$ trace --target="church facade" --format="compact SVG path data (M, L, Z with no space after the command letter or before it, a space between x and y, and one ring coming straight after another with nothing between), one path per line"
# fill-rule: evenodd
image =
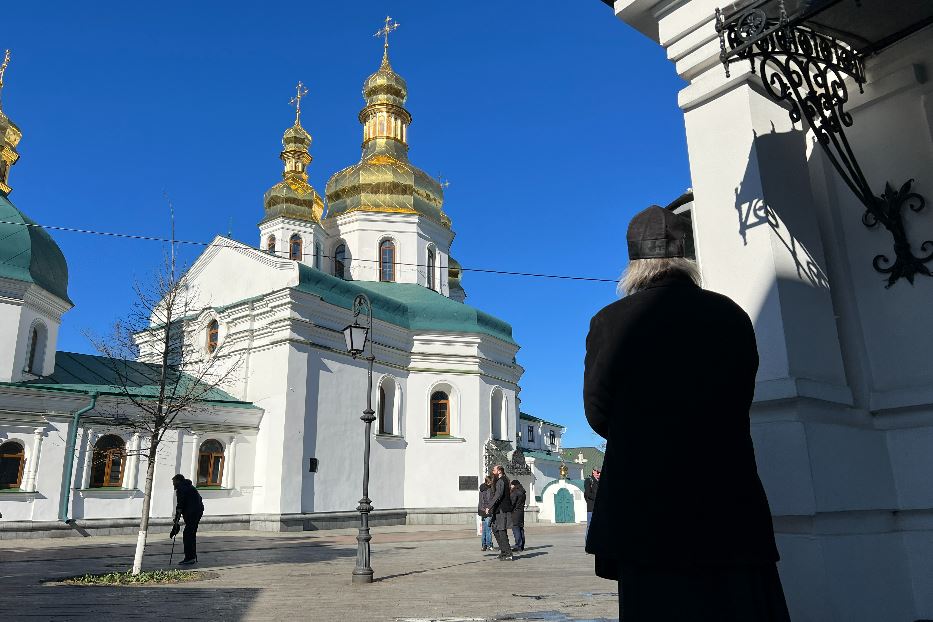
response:
M360 161L330 176L323 198L308 182L311 137L300 123L301 85L294 123L283 135L283 179L266 191L256 245L217 236L183 277L198 312L183 319L185 349L235 370L166 440L157 462L152 511L155 525L166 524L173 508L170 478L178 471L192 479L205 496L205 525L278 530L355 525L362 488L364 426L359 417L366 406L367 363L348 354L342 330L353 322L352 301L365 293L373 308L373 423L370 493L374 505L371 523L474 522L477 488L491 458L510 458L518 431L521 368L516 361L517 346L508 323L466 304L459 265L450 255L454 234L443 206L443 186L408 159L407 84L390 66L387 43L381 66L364 82L363 145ZM133 417L129 403L113 392L101 357L55 352L55 338L63 313L72 306L67 296L67 263L52 239L39 227L21 226L16 235L29 237L34 261L21 275L0 275L9 288L23 291L0 311L17 315L1 337L10 341L0 393L0 536L70 528L65 518L85 527L133 528L141 507L141 450L147 439L121 429L116 414ZM152 390L147 371L157 368L156 346L145 332L139 335L140 391ZM0 193L1 220L28 219L8 200L9 186ZM524 463L508 467L517 474L529 473ZM8 129L3 149L15 148ZM18 250L0 248L9 257Z

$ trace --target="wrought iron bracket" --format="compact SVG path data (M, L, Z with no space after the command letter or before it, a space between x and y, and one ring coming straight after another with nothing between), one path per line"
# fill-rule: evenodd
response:
M873 193L846 135L845 128L853 126L853 116L845 109L849 99L847 77L857 83L861 92L865 79L864 60L859 53L844 43L804 25L803 20L788 18L783 1L779 0L777 16L769 16L765 9L774 0L760 0L728 17L716 9L716 28L720 41L720 59L729 77L731 63L749 61L752 72L759 74L769 98L788 107L792 122L806 121L833 167L866 210L862 220L869 229L881 224L892 234L894 245L894 261L882 254L875 257L872 264L877 271L888 276L886 288L904 277L912 284L917 274L933 276L925 264L933 260L933 241L925 241L919 249L927 255L918 256L913 253L904 224L904 206L917 213L925 207L924 197L910 191L913 180L906 181L897 192L888 182L880 196Z

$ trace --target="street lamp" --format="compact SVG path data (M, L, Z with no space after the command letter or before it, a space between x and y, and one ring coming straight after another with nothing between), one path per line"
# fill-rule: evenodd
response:
M373 579L373 571L370 565L370 544L371 538L368 515L373 508L368 495L371 429L372 423L375 419L375 412L372 407L372 393L374 356L371 336L373 323L372 318L372 307L367 295L359 294L354 300L352 307L354 322L343 330L348 351L354 359L363 354L368 340L369 346L369 356L364 359L368 361L368 380L366 396L366 408L360 418L365 425L363 472L363 494L357 509L362 517L357 537L358 545L356 566L352 575L352 583L371 583ZM359 324L360 315L365 313L367 325Z

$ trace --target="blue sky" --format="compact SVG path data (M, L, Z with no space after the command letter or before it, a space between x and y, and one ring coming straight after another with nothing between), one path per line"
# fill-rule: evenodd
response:
M690 185L682 117L675 100L682 84L661 48L621 22L598 0L457 3L410 1L316 2L6 3L0 48L13 48L3 92L3 109L24 131L20 161L11 173L13 203L41 224L161 236L169 235L165 191L175 202L178 238L207 241L231 227L234 237L257 245L263 192L281 178L280 138L294 117L288 102L299 79L311 90L303 105L303 125L313 135L310 181L321 193L330 174L360 159L361 130L357 120L363 80L378 67L383 45L372 36L388 13L402 25L391 40L391 63L409 84L411 162L449 180L445 205L457 235L451 252L465 267L616 278L626 263L624 235L629 217L647 205L671 201ZM521 348L523 411L567 425L565 446L597 443L581 411L582 363L589 317L615 298L613 285L467 273L463 280L469 302L510 322ZM74 309L65 316L58 349L91 353L84 330L102 331L130 309L133 281L146 279L161 261L161 244L53 232L68 260Z

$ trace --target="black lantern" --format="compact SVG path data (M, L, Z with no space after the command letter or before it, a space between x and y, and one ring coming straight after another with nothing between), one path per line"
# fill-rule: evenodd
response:
M355 357L363 353L366 343L368 335L368 327L359 325L355 320L354 323L346 327L343 331L345 337L347 349L350 354Z

